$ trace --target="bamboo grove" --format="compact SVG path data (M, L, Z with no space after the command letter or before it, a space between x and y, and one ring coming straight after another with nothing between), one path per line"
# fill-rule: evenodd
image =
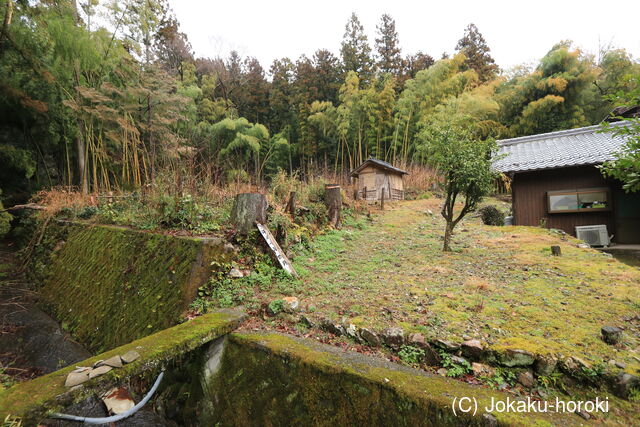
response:
M439 61L425 52L403 54L392 16L382 15L374 42L370 43L355 13L348 20L341 45L317 50L312 57L278 58L266 69L254 58L243 58L234 51L227 57L194 57L187 38L164 0L39 0L5 0L1 3L0 56L0 181L4 195L19 200L38 188L57 185L76 186L84 192L134 189L152 184L159 174L187 175L222 183L230 180L261 183L280 169L305 175L321 171L343 174L371 156L402 165L424 163L430 126L449 121L465 121L478 139L511 137L600 123L610 112L612 95L633 89L634 76L640 74L640 64L622 49L604 48L594 54L575 49L570 41L559 41L537 64L500 71L478 29L470 23L451 53L438 55Z

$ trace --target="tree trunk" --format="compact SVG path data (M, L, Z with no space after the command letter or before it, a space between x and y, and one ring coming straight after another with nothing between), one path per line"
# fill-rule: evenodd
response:
M266 217L267 201L265 195L258 193L241 193L236 196L234 206L231 214L231 218L238 232L243 235L247 235L253 228L256 222L263 224L266 222Z
M341 189L339 185L334 184L330 184L325 186L325 204L327 208L328 212L328 216L329 224L334 227L339 228L341 227L341 208L342 204L341 193Z
M450 242L453 230L453 224L449 221L447 221L445 228L444 240L443 249L444 252L448 252L451 251L450 244Z

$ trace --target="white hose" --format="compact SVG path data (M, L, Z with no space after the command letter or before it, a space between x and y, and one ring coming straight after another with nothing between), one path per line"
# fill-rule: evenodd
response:
M137 404L132 408L124 413L108 417L103 417L95 418L78 416L66 414L54 413L49 416L52 418L84 422L88 424L106 424L119 421L132 415L144 406L151 398L158 387L165 373L161 372L147 395Z

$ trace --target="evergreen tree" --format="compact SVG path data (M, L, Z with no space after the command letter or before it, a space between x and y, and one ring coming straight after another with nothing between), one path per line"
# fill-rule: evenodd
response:
M371 53L371 47L369 46L368 39L364 32L364 28L360 22L356 14L352 13L345 27L345 31L341 47L341 55L345 72L353 71L357 73L361 81L369 82L371 78L374 70L374 62Z
M475 25L471 22L465 30L464 35L458 42L455 49L466 56L465 66L477 72L481 82L486 82L493 79L496 75L498 68L490 54L490 50L484 38Z
M341 83L341 65L339 59L326 49L321 49L316 51L313 58L313 62L315 69L318 91L318 96L317 100L324 101L328 101L336 105L338 100L338 94Z
M381 18L380 25L376 27L379 37L375 39L378 58L377 59L377 66L381 73L389 73L395 76L399 76L402 69L402 65L401 50L399 46L398 34L395 25L395 20L385 13Z

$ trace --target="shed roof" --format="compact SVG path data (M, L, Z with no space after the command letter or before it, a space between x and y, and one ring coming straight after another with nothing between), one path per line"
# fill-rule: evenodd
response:
M498 158L493 164L494 168L501 172L517 172L585 165L599 164L614 158L614 154L622 149L626 137L603 131L600 125L586 127L502 140L498 141ZM627 126L627 122L610 123L612 127Z
M409 174L406 171L396 167L389 163L378 159L370 158L365 161L358 167L351 172L350 176L353 177L357 176L363 169L370 165L382 169L386 170L390 172L399 174L403 175L404 174Z

